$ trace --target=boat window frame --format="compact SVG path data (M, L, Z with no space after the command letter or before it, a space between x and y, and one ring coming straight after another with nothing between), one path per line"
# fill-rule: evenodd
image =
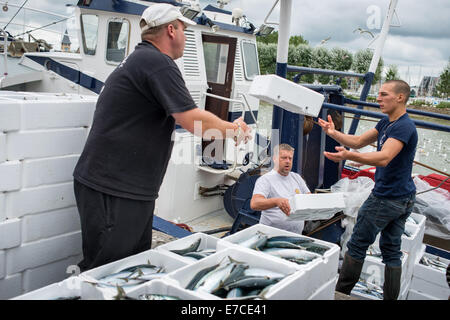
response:
M100 20L98 15L97 14L87 13L83 13L81 14L80 15L81 37L83 49L83 54L91 56L95 56L97 52L98 38L99 22ZM92 52L88 52L88 49L86 43L85 31L84 29L83 16L95 16L97 19L96 38L96 42L95 49L93 49L93 54Z
M131 24L130 20L124 17L111 17L107 19L106 28L105 42L104 59L106 64L113 65L117 66L118 65L126 58L129 52L130 41L131 31ZM126 48L123 59L119 62L107 59L108 45L109 26L111 22L124 22L125 20L128 24L127 41Z
M241 46L240 50L241 52L242 63L244 74L245 79L249 81L253 81L256 76L261 74L260 72L259 59L257 47L257 43L247 39L242 39L240 44ZM257 74L254 74L250 77L247 70L246 65L247 65L244 47L245 44L250 44L254 46L255 50L256 58Z

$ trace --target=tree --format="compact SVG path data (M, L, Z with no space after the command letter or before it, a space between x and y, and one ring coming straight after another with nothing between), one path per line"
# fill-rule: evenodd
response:
M330 69L332 68L331 61L331 55L329 51L324 47L316 47L312 50L313 56L311 66L311 67L315 68L326 69ZM328 84L330 81L330 76L328 75L316 75L316 80L323 84Z
M370 49L366 48L367 49L359 50L354 56L352 68L355 72L364 74L367 73L372 59L373 53ZM381 56L372 83L373 85L381 79L381 75L384 63ZM359 81L362 85L364 83L364 79L360 78Z
M273 43L277 44L278 42L278 33L279 32L275 31L266 36L259 36L257 39L258 42L261 42L266 44ZM303 44L308 44L310 43L306 40L300 35L294 35L296 36L291 36L289 40L289 44L292 45L297 46Z
M394 80L400 80L400 77L398 73L398 69L397 65L396 65L392 64L394 65L389 65L387 72L386 70L385 81Z
M275 74L276 68L276 59L277 45L274 43L264 44L266 43L258 43L258 53L260 68L260 72L262 75L267 74Z
M353 56L351 52L347 50L340 48L336 47L332 49L330 53L331 57L331 68L334 70L342 71L346 71L350 69L352 65L353 60Z
M436 92L439 97L448 99L450 96L450 60L449 58L449 62L443 71L440 75L439 81L436 87Z

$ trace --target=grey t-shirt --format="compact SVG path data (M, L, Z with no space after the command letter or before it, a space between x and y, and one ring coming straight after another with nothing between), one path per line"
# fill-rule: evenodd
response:
M257 194L262 195L266 198L286 198L288 199L298 193L309 193L310 191L305 182L298 173L291 172L286 176L282 176L277 171L273 170L257 179L254 189L253 195ZM275 207L270 209L264 210L261 213L260 223L293 232L301 234L304 227L304 221L286 221L287 217L278 207Z

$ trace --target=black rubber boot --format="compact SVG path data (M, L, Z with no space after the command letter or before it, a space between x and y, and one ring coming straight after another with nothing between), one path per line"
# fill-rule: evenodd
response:
M397 300L400 292L401 280L401 274L402 270L401 266L396 267L392 267L385 265L384 280L383 290L384 300Z
M347 252L344 257L344 260L339 274L339 278L335 290L342 293L349 295L351 291L359 279L364 262L365 261L360 261L352 258Z

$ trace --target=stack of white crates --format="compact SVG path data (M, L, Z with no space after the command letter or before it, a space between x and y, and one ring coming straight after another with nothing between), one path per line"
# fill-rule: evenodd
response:
M448 267L450 260L427 253L425 251L426 246L423 245L420 252L417 256L414 266L414 269L411 284L407 300L446 300L450 299L450 288L446 278L446 272L443 270L439 270L421 263L420 260L424 257L431 259L437 259Z
M417 223L407 221L405 225L405 229L409 236L405 235L407 234L402 235L402 241L401 248L403 255L401 259L402 265L402 269L400 293L398 299L401 300L406 300L411 283L412 276L416 259L420 253L425 229L425 216L411 212L411 218ZM382 261L382 257L376 257L367 255L365 260L361 274L361 279L369 283L382 287L384 282L384 271L385 265ZM375 297L370 295L364 296L355 291L352 291L352 295L360 298L369 299L376 299ZM380 252L379 243L380 235L378 235L373 245L376 250Z
M222 298L207 292L187 290L186 286L199 271L231 259L245 263L254 268L263 268L270 271L283 274L284 278L272 286L264 296L267 300L333 300L334 296L339 256L339 247L334 244L314 239L318 243L329 247L322 258L318 258L304 265L300 265L265 253L240 246L235 243L258 232L262 232L270 237L282 235L291 236L298 236L297 234L274 228L261 225L255 225L225 238L220 239L201 233L197 233L160 246L156 248L101 266L65 280L15 298L19 300L26 299L44 299L79 298L85 300L105 300L114 299L118 293L117 288L100 286L95 283L101 278L129 267L149 263L164 268L166 275L158 279L152 280L130 288L123 288L128 297L137 298L142 294L154 294L174 296L181 299L200 300L217 300ZM202 259L195 261L174 253L169 250L186 248L200 239L200 244L198 250L212 249L217 251Z

